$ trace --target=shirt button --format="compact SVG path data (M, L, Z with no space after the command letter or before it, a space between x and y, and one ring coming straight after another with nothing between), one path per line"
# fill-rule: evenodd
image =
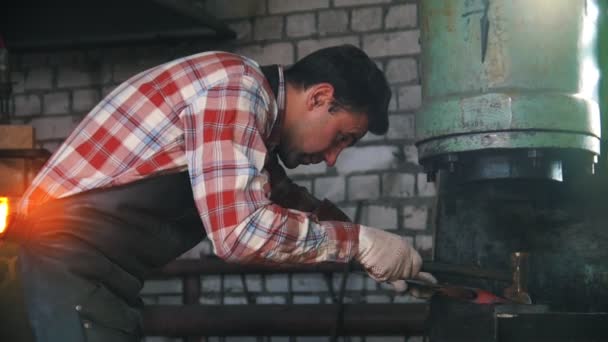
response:
M82 306L80 305L76 305L75 308L76 311L81 311L82 310Z
M89 322L87 321L83 323L83 325L85 329L89 329L92 328L92 324Z

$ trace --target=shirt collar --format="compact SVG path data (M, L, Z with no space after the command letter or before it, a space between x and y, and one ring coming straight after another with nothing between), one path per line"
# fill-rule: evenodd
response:
M278 79L279 77L278 90L276 95L277 109L277 115L272 128L271 132L269 136L268 141L269 150L273 150L279 144L281 127L283 123L285 114L285 109L286 93L284 75L282 66L278 64Z

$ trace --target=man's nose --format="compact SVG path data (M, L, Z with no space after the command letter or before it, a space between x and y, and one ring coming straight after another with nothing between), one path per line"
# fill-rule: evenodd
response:
M324 157L326 164L330 167L334 166L336 162L338 157L342 150L342 148L332 148L326 152Z

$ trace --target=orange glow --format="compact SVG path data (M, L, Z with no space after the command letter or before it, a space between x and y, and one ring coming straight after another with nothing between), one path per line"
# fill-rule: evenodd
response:
M0 234L2 234L6 229L8 225L9 207L9 202L7 197L0 197Z

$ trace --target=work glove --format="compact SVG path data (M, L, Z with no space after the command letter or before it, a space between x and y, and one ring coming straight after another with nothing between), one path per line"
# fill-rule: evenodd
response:
M404 292L408 289L405 280L413 278L433 283L437 283L435 279L431 274L419 271L422 265L422 259L419 254L406 239L398 235L394 234L378 229L361 225L359 233L359 243L358 252L356 258L367 272L371 278L379 282L387 282L391 284L397 292Z

